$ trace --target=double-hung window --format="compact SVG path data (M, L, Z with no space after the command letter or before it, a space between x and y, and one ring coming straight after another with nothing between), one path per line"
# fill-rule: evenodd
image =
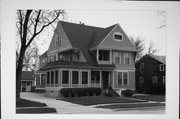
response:
M124 53L124 64L130 65L131 61L130 60L130 54L128 53Z
M115 55L114 60L115 64L121 64L121 56L120 52L115 52Z
M128 72L123 72L119 71L118 74L117 78L118 76L118 85L128 85Z

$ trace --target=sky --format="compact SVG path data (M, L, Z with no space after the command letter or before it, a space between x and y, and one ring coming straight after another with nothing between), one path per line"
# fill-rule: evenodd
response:
M66 18L63 20L66 21L76 23L82 22L86 25L101 27L105 28L118 23L124 30L126 34L130 37L131 36L137 38L135 37L140 37L144 42L146 48L143 54L147 53L147 49L151 41L153 42L155 46L154 47L160 50L155 54L160 55L166 55L166 27L160 28L159 27L163 22L161 21L166 20L166 11L164 15L164 16L159 15L156 10L132 10L112 9L65 9L66 13ZM42 48L40 48L40 54L41 54L47 50L50 42L51 37L52 39L53 32L51 32L47 41L44 43Z

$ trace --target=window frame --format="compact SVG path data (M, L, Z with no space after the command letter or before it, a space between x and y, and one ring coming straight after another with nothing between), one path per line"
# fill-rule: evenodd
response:
M98 54L99 58L98 56L98 61L102 61L109 62L110 60L110 55L111 51L109 50L100 49L98 50ZM108 55L108 60L103 60L105 59L104 56L105 52L106 52L110 53ZM101 50L102 54L102 59L100 59L100 55L101 57L100 52Z
M72 70L71 76L72 78L71 77L72 81L71 80L72 85L76 84L75 85L79 84L79 77L80 79L79 75L79 71L77 70ZM73 79L74 75L73 77L73 72L76 72L77 74L77 83L73 83L74 79L73 81L74 77Z
M131 60L130 53L126 52L124 52L124 64L127 65L131 65ZM126 58L127 55L129 59L129 64L126 64L126 60L127 56Z
M121 64L121 52L115 51L114 56L114 63L117 64ZM116 63L116 58L117 56L119 60L118 59L118 63Z
M89 79L88 75L88 71L81 71L81 83L82 85L87 84L88 84L88 77ZM83 73L87 73L87 83L83 83Z
M139 83L144 83L144 77L139 77Z
M65 85L70 83L70 74L69 76L70 72L69 70L62 70L62 78L61 80L63 81L61 82L63 86L65 83ZM67 83L62 82L65 81L63 79L64 79L63 76L64 76L63 72L68 72L68 78Z
M165 65L163 64L161 64L159 65L160 71L164 71L165 69Z
M157 85L158 83L158 81L157 76L153 76L152 79L152 83L153 85ZM155 81L153 80L156 79Z
M122 41L123 41L123 34L119 32L114 32L113 37L114 40L119 42ZM115 36L115 35L121 35L121 39L122 37L121 41L120 39L116 39Z
M129 84L129 71L117 71L117 81L118 85L126 85L127 87ZM124 73L127 73L127 84L124 84ZM122 83L120 84L119 81L118 74L121 73L122 73L121 78L122 79Z

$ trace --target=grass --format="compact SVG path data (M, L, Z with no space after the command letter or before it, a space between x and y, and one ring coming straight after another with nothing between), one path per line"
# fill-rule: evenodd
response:
M165 102L165 96L163 95L150 95L146 96L133 96L132 98L140 99L144 100L153 101L161 102Z
M165 104L161 103L140 103L138 104L118 104L114 105L116 104L112 105L98 106L95 108L102 108L113 109L126 108L133 108L144 107L148 107L161 106L165 106Z
M56 110L53 108L46 108L48 107L44 108L40 107L41 108L33 108L27 109L29 108L25 109L16 109L16 113L21 114L19 113L24 114L22 113L34 114L47 113L56 113Z
M130 99L121 98L113 97L96 96L91 96L93 97L86 96L88 97L80 97L68 98L58 99L61 100L73 103L82 105L86 106L93 105L102 104L117 103L129 103L140 102L144 102L146 101L142 101Z
M44 103L37 102L23 99L20 99L20 101L16 101L16 107L43 107L47 105Z
M46 107L46 104L44 103L37 102L23 99L19 99L21 100L16 102L16 106L17 110L16 108L16 113L20 114L21 112L21 114L26 113L36 114L43 113L56 113L56 109L52 108Z

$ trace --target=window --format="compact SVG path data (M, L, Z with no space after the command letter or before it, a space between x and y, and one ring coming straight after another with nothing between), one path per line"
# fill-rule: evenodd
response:
M144 77L139 77L139 83L144 83Z
M120 64L121 62L121 56L120 52L115 52L115 56L114 61L115 59L115 64Z
M54 54L54 61L56 61L56 54Z
M130 57L129 53L124 53L124 64L128 64L129 66L130 62Z
M50 72L47 72L47 84L51 83L50 82Z
M55 71L55 84L58 84L58 71Z
M54 71L51 71L51 84L54 84Z
M100 83L100 72L98 71L92 71L91 74L91 83Z
M123 40L123 36L122 33L117 32L115 33L114 34L114 40L121 41Z
M140 71L142 74L144 67L144 63L141 63L140 66Z
M160 71L164 71L164 64L160 64Z
M88 84L88 72L82 72L82 84Z
M152 84L155 85L157 84L157 76L153 76L152 79Z
M122 85L122 72L118 72L118 84L121 85Z
M128 85L128 72L118 72L118 85Z
M99 60L102 61L110 61L110 51L106 50L99 50Z
M72 71L72 84L78 84L78 82L79 74L78 76L79 72L77 71Z
M69 84L69 71L62 71L62 84Z
M27 82L26 85L29 86L30 86L30 82Z
M58 54L58 60L63 60L63 55L62 54Z
M128 84L128 76L127 72L123 72L123 84L126 85Z
M165 84L166 76L163 76L163 84Z

